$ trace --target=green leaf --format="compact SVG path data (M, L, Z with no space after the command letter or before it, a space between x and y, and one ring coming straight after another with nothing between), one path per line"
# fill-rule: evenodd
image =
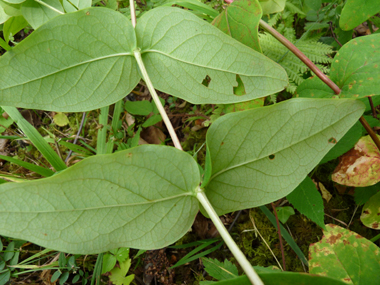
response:
M134 115L139 115L146 116L153 112L153 108L151 102L147 101L148 100L144 100L142 101L126 101L125 105L125 109L130 113Z
M69 253L88 254L103 252L119 247L129 247L145 249L155 249L164 247L174 242L184 235L190 228L198 211L198 202L195 197L195 191L200 181L198 166L190 155L171 147L152 145L146 145L108 155L101 155L88 158L49 178L36 181L20 183L7 183L0 186L0 220L0 234L25 239L42 246Z
M356 204L360 206L364 204L374 195L378 192L380 191L380 183L378 183L376 184L371 186L365 187L356 187L355 190L354 197Z
M379 95L380 91L378 87L380 84L380 34L376 34L363 37L355 38L343 46L336 55L331 66L331 70L330 77L342 90L341 98L346 98L350 97L355 98L368 96Z
M2 0L5 2L11 4L20 4L26 1L24 0Z
M261 5L262 9L264 15L271 14L283 11L285 7L286 0L259 0Z
M20 16L21 14L21 4L13 4L7 3L3 1L0 0L0 5L2 8L2 9L4 12L8 17L6 20L10 17L15 16Z
M345 4L342 11L340 18L339 24L342 29L347 31L353 29L372 16L376 14L380 11L380 2L377 0L348 0Z
M0 274L0 285L4 285L7 284L7 283L10 279L10 270L8 270L5 272Z
M322 3L321 0L305 0L304 2L306 6L307 6L311 9L317 11L321 8Z
M128 248L122 248L118 249L118 250L115 255L116 257L119 262L119 263L124 262L128 257L129 259L129 253L130 249Z
M161 6L171 6L176 5L184 7L190 9L194 11L197 11L206 15L208 15L214 18L218 16L218 12L214 9L207 5L199 1L195 0L169 0L160 5Z
M373 282L378 279L378 272L380 272L380 249L373 243L354 232L347 230L335 225L330 224L326 226L327 230L325 231L322 240L317 243L311 245L309 250L310 268L310 273L321 275L337 279L345 282L345 284L374 284Z
M294 209L292 207L288 206L284 207L277 207L276 209L278 218L281 222L282 223L286 223L290 216L294 215L295 213Z
M28 23L24 18L23 16L15 16L17 17L12 17L9 19L4 23L3 32L4 38L7 43L9 42L10 36L13 36L28 25Z
M67 260L64 253L61 252L59 255L59 257L58 261L59 267L65 267L67 263Z
M118 264L120 264L120 268L115 267L111 272L110 279L111 282L116 285L129 285L134 278L134 275L129 275L131 276L126 277L126 275L128 272L131 265L131 259L127 259L127 260L121 263Z
M105 8L92 8L56 17L39 28L9 52L0 57L0 104L4 105L46 110L75 112L90 110L109 105L121 99L136 86L140 79L132 52L136 44L134 32L131 24L127 18L118 12Z
M221 104L241 102L275 93L283 89L288 83L287 75L283 68L263 55L254 51L233 39L193 14L178 8L159 7L144 14L137 23L136 31L144 63L151 80L156 89L196 104L212 103ZM239 86L238 81L240 77L240 85L244 85L245 95L234 95L234 88Z
M15 246L13 241L9 243L4 253L3 257L4 261L7 261L11 260L14 255L15 251L14 253L14 248Z
M322 164L339 157L350 150L358 141L362 135L362 126L360 122L356 122L350 129L337 143L324 157L321 161L320 164Z
M309 98L332 98L335 94L330 87L329 87L324 83L316 76L307 79L300 84L297 88L296 95L296 97Z
M205 266L205 271L212 277L218 280L225 280L234 278L238 276L238 270L235 265L230 262L230 261L226 259L225 258L224 263L219 261L216 259L214 259L202 257L202 261L204 266Z
M90 0L70 0L70 2L68 1L63 1L63 5L66 11L69 12L74 12L77 10L88 8L90 8L92 4L92 1ZM67 10L69 9L70 11Z
M62 274L61 271L57 270L52 276L50 282L55 282L57 279L58 281L58 279L61 275Z
M161 115L157 114L155 115L154 115L149 118L144 122L142 126L145 128L146 128L150 126L152 126L156 124L161 121L162 121L162 119Z
M110 271L115 267L117 259L116 258L113 254L107 253L105 255L104 253L103 259L102 274L104 274Z
M220 15L214 19L213 24L216 27L233 38L259 52L261 52L261 48L259 43L258 32L258 27L262 14L261 6L257 0L236 0L229 5L225 8Z
M27 169L37 173L43 176L48 177L54 174L54 173L52 170L33 164L11 157L0 155L0 159L5 160L23 167Z
M68 280L69 276L69 272L67 271L65 272L61 275L59 279L59 283L60 285L64 285L67 280Z
M277 270L272 272L266 271L258 271L258 267L254 267L261 279L265 285L293 285L297 284L318 285L343 285L347 284L342 281L327 277L295 272L277 272ZM211 283L217 285L252 285L247 276L243 275L235 278L217 282Z
M63 7L59 0L45 0L41 1L54 8L52 9L33 0L27 0L23 4L21 8L21 12L24 17L33 28L36 29L45 23L57 16L64 13ZM52 10L56 9L57 11Z
M65 126L69 124L69 121L67 115L61 112L58 112L53 118L55 124L56 124L61 127Z
M11 16L10 16L7 14L6 14L2 5L2 3L5 3L1 1L0 2L0 24L2 24L8 20Z
M287 195L299 184L321 159L334 146L334 139L338 141L358 119L364 110L364 105L356 100L306 99L298 98L270 106L241 112L228 114L218 119L209 129L206 138L207 143L210 150L212 165L212 176L205 190L209 199L219 215L237 210L260 206L274 201Z
M311 178L307 176L296 189L289 194L287 196L288 201L302 214L310 219L322 228L325 228L324 219L324 207L322 198Z
M370 228L379 230L380 228L380 193L377 193L370 198L363 207L362 212L360 219L364 225Z

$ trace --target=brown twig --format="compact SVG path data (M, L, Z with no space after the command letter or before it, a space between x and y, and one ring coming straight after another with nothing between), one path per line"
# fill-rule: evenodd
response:
M283 243L281 233L280 226L277 214L276 208L274 204L275 203L271 203L274 213L276 219L278 235L279 235L280 246L282 255L283 269L285 272L286 270L286 268L285 257Z
M294 45L290 41L277 31L274 29L264 21L260 19L260 26L274 37L285 46L292 52L312 70L321 80L333 90L336 95L340 95L341 89L328 77L308 58ZM380 141L377 137L375 133L370 127L366 121L363 116L359 120L363 126L367 131L373 140L379 150L380 150Z
M332 22L330 20L329 24L330 26L330 30L333 36L333 37L339 46L342 47L343 46L336 37L336 36L333 30L332 26Z
M305 55L293 44L286 38L284 36L274 29L264 21L260 19L260 26L265 30L271 34L273 36L293 53L303 62L326 84L333 90L335 94L339 95L341 91L339 87L328 77Z
M368 123L362 115L359 120L368 133L371 137L374 142L380 151L380 141L379 139Z
M372 97L368 97L369 102L371 107L372 112L372 116L377 119L376 109L375 108L373 102Z

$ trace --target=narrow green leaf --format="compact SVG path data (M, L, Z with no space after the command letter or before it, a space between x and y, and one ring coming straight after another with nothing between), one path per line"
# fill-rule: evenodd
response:
M262 9L264 15L276 13L283 11L285 7L286 1L287 0L259 0L261 5Z
M377 193L370 198L363 207L362 212L360 219L364 225L370 228L379 230L380 228L380 193Z
M209 199L219 215L237 210L260 206L269 203L285 196L293 190L319 162L323 157L360 117L364 110L364 105L360 102L354 100L308 99L299 98L266 107L228 114L215 121L208 131L206 139L210 151L212 164L212 176L205 188Z
M209 275L218 280L223 280L232 279L238 277L238 270L235 265L230 262L230 261L226 259L225 258L224 263L219 261L216 259L207 258L203 257L202 260L203 265L205 266L205 270Z
M156 89L197 104L210 103L232 103L241 102L275 93L283 89L289 83L284 69L274 62L233 39L191 13L178 8L160 7L150 11L142 16L136 25L136 31L141 50L143 60L148 73ZM238 79L243 85L246 95L234 95L234 88L239 86Z
M92 8L56 17L39 28L9 52L0 57L0 104L4 105L46 110L75 112L80 111L86 111L109 105L121 99L136 86L140 79L135 60L131 54L136 44L133 28L128 18L117 12L106 8Z
M37 1L33 0L26 0L23 4L21 8L21 12L24 17L33 28L36 29L53 18L59 15L64 13L63 7L59 0L43 0L39 1L45 3L51 7L41 4Z
M20 129L21 129L34 145L49 162L57 171L63 170L67 168L66 164L62 160L58 155L50 146L44 139L38 131L27 121L15 107L2 106L5 112L13 119Z
M171 6L176 5L180 6L202 13L211 17L214 18L218 16L218 12L214 9L207 5L199 1L195 0L169 0L160 5L161 6Z
M347 31L353 29L372 16L376 14L380 11L380 2L377 0L348 0L345 4L342 11L340 18L339 24L342 29Z
M150 127L148 126L152 126L162 121L162 119L161 115L157 114L158 115L154 115L149 118L144 122L142 126L145 128Z
M259 52L261 52L261 48L259 43L258 32L258 27L262 14L261 6L257 0L235 0L217 17L213 20L213 25L218 28L222 31L238 41L246 45Z
M302 214L309 218L319 226L324 229L325 228L324 219L324 207L322 198L315 185L311 178L307 176L296 189L289 194L287 196L288 201Z
M117 247L131 247L145 249L155 249L164 247L177 240L186 233L191 226L198 211L198 202L195 197L195 190L200 181L199 171L196 163L190 155L171 147L152 145L146 145L118 152L111 155L101 155L88 158L49 178L31 182L19 183L7 183L0 186L0 219L4 222L0 223L0 234L25 239L40 245L68 253L87 254L107 251Z
M334 278L345 282L345 284L375 284L378 279L378 272L380 272L380 249L374 244L358 234L335 225L330 224L326 226L327 230L324 233L322 240L317 243L311 245L309 250L310 268L310 273Z
M318 285L344 285L347 284L342 281L327 277L308 274L295 272L262 272L258 271L258 274L262 280L266 285L293 285L297 284ZM230 279L213 283L211 284L220 285L252 285L247 276L240 276L233 279ZM254 268L257 270L257 267Z
M10 157L2 155L0 155L0 159L5 160L23 167L27 169L37 173L45 177L47 177L53 175L54 173L52 170L33 164L17 159Z

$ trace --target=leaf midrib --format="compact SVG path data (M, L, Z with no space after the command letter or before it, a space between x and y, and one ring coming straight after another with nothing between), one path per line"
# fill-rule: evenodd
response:
M31 214L38 214L49 213L68 212L87 211L104 209L113 208L130 207L142 205L153 204L162 202L175 199L181 197L190 196L194 196L193 192L189 192L185 193L160 199L142 202L137 203L125 204L120 204L110 205L95 207L69 209L59 210L37 211L0 211L0 213L12 213Z
M17 87L26 84L42 79L46 78L50 76L55 75L61 72L86 64L106 59L121 56L119 57L126 56L133 56L133 53L129 52L131 53L120 53L99 57L93 59L80 62L80 63L68 66L62 69L60 69L54 72L49 73L45 75L37 77L31 80L20 83L2 88L2 90L4 90Z
M269 155L272 154L276 154L283 151L284 150L290 148L295 145L305 140L304 138L304 140L296 142L273 153L267 154L257 158L234 165L235 166L228 167L212 175L209 181L211 182L214 178L222 174L223 173L238 167L246 165L256 161L258 161L265 158ZM337 121L332 124L313 134L307 138L307 139L319 134L320 133L321 133L330 127L333 126L343 120L348 116L357 111L356 109L354 112L348 114L341 118Z
M141 51L141 54L152 52L153 53L157 53L168 57L179 62L195 66L203 68L232 74L238 74L242 76L251 77L258 77L269 78L279 80L286 82L288 81L282 79L279 77L273 77L269 75L254 75L239 73L228 70L216 68L205 65L198 64L180 59L173 56L167 53L157 50L150 50L152 49L149 50Z

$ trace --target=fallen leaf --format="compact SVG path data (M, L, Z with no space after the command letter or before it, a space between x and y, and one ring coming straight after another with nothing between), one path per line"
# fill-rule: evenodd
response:
M321 182L318 183L319 187L319 188L322 194L322 198L326 200L327 204L329 202L332 197L332 195L330 193Z
M364 187L373 185L380 181L380 152L369 135L361 138L351 150L342 156L341 156L339 164L334 171L332 178L333 181L343 185L359 187Z

